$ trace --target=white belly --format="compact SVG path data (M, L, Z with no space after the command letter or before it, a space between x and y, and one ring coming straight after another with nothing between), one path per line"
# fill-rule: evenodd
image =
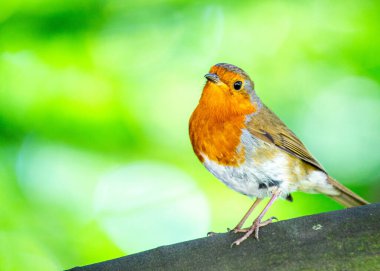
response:
M282 191L281 196L285 197L292 192L299 190L311 193L316 193L320 192L328 194L334 194L334 189L327 181L327 175L323 172L318 170L312 171L305 176L300 176L301 172L300 168L289 168L288 161L289 154L285 152L273 145L252 137L248 132L243 130L242 140L245 144L246 158L245 162L237 166L227 166L221 165L214 161L209 160L206 155L202 155L204 159L203 164L210 172L229 187L234 190L250 197L258 197L262 198L271 196L272 190L278 188ZM268 160L263 163L257 163L255 160L255 150L258 148L270 148L274 155L272 159ZM297 180L290 180L296 176ZM325 193L327 192L331 190L331 193Z
M215 176L229 187L234 190L250 197L267 197L271 195L271 191L277 187L280 187L283 192L282 196L286 197L291 191L289 191L287 173L285 157L281 154L273 160L264 163L259 166L252 161L248 161L242 164L238 167L232 166L222 166L213 161L211 161L205 157L204 166Z

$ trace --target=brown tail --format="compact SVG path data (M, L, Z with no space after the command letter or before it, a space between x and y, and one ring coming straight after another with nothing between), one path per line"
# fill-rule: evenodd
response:
M339 191L341 194L334 196L329 195L329 198L330 197L342 205L348 208L358 206L369 204L369 202L365 200L334 179L329 176L329 180L328 178L329 183L333 185L335 189Z

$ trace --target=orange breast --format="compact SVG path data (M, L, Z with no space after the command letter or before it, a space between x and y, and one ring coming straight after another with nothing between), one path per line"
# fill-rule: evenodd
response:
M244 92L235 92L229 88L227 84L218 84L207 82L203 90L201 98L197 107L190 118L189 132L194 151L200 160L204 161L203 155L209 159L223 165L235 166L244 161L245 157L245 152L244 148L240 143L240 138L245 125L246 116L258 110L255 105L251 103L249 94Z
M190 120L190 128L189 126L190 137L193 147L195 153L201 162L205 161L203 155L207 156L207 158L222 165L236 166L245 161L245 152L244 147L240 143L240 138L242 133L242 129L245 128L245 115L236 116L227 120L223 120L213 117L212 111L208 113L198 106Z

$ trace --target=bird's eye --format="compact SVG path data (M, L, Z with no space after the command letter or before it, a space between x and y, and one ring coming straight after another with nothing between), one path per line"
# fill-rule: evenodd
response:
M240 81L236 81L234 84L234 89L236 90L240 90L242 86L242 82Z

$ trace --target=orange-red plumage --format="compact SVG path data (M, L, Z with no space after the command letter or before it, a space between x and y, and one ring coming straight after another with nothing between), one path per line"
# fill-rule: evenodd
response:
M217 161L222 165L235 166L244 161L244 147L238 149L243 128L245 128L245 116L254 113L257 109L256 105L251 103L250 98L248 93L234 93L228 85L238 80L243 80L242 76L233 72L229 71L222 67L214 66L210 69L210 73L219 73L225 80L226 84L217 84L207 81L198 106L191 116L189 129L190 133L190 137L194 151L198 158L203 162L203 158L202 153L208 156L210 160Z

